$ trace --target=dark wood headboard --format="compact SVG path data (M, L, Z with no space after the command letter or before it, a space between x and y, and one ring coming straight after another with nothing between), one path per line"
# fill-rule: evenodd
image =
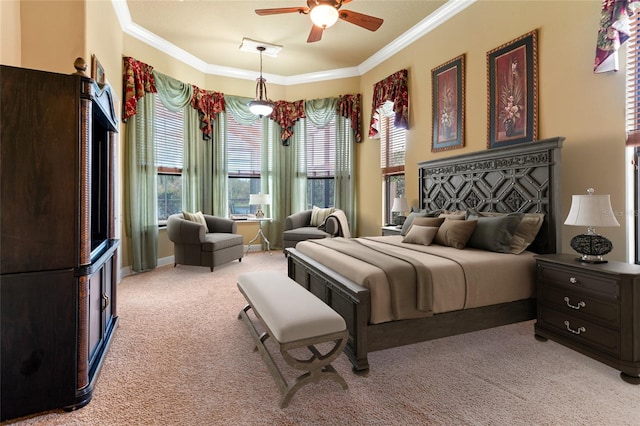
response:
M420 208L430 210L444 209L453 210L464 210L471 208L481 211L497 212L545 213L545 221L536 239L528 249L537 253L560 253L561 233L560 200L560 154L564 137L556 137L548 139L433 160L419 163Z

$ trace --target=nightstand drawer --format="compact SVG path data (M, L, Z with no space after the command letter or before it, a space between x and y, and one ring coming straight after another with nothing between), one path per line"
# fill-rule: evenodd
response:
M552 330L577 343L597 348L599 351L608 353L615 356L620 356L620 334L607 328L595 324L583 318L581 318L544 307L539 307L538 312L538 319L540 326Z
M619 295L619 283L614 279L584 274L576 271L576 269L566 269L546 267L541 267L541 276L542 280L570 288L580 289L593 292L609 298L618 299Z
M620 325L620 307L618 302L607 298L600 298L590 293L570 288L567 286L562 286L544 285L540 290L538 296L540 299L538 303L551 307L557 311L594 321L599 322L607 326L619 329Z

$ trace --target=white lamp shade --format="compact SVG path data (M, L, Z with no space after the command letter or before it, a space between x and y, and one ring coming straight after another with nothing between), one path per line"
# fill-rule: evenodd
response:
M273 103L263 100L254 100L249 102L249 111L255 115L262 116L268 116L272 113L273 109Z
M564 223L568 225L594 227L607 227L620 226L614 215L610 200L610 195L573 195L570 211Z
M410 210L407 200L405 197L396 197L394 200L391 210L393 212L405 212L409 210Z
M250 194L249 204L252 205L270 205L271 203L271 198L270 194Z
M339 15L337 9L333 6L326 4L321 4L314 7L313 8L310 13L310 18L315 25L321 28L327 28L333 25L337 22Z

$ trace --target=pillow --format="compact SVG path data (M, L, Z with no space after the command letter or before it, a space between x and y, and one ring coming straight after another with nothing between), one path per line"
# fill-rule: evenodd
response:
M534 241L544 221L544 213L525 213L515 231L510 246L510 252L514 254L519 254L526 250L530 244ZM520 214L522 213L508 213L486 212L477 212L474 210L469 210L468 214L475 214L479 216L490 217L514 215Z
M435 217L419 217L415 218L412 225L422 226L437 227L441 226L442 224L445 220L445 218Z
M207 224L203 214L201 211L199 211L195 213L191 213L183 211L183 215L184 219L204 225L206 230L208 230Z
M467 242L467 246L480 249L501 253L511 253L511 244L516 228L520 223L524 215L522 214L514 214L512 215L489 217L471 215L467 218L470 220L477 220L477 225L473 233Z
M318 226L322 225L330 214L334 212L335 208L320 208L314 205L312 211L310 223L311 226Z
M438 216L439 217L454 220L463 220L467 217L465 212L449 212L445 211Z
M439 228L434 241L437 244L452 247L458 249L462 249L464 248L475 229L477 224L477 220L458 220L446 219Z
M418 218L433 217L437 217L440 212L438 211L427 212L426 210L419 210L421 211L412 212L408 215L402 227L401 231L401 235L405 236L413 223L414 219ZM427 225L430 226L440 226L438 225Z
M417 225L415 222L408 232L406 236L401 242L408 243L426 245L430 245L434 239L438 231L438 227L431 226L427 226Z

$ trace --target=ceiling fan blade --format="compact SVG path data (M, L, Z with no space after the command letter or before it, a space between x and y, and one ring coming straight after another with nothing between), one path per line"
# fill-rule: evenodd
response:
M308 37L307 41L308 43L320 41L322 37L324 29L315 25L312 25L312 28Z
M346 10L340 10L339 13L339 18L348 22L359 26L371 31L375 31L383 24L383 19L367 15L352 11Z
M305 7L291 7L287 8L280 8L258 9L255 10L256 14L263 16L276 14L291 13L296 12L300 13L305 14L309 12L309 8Z

